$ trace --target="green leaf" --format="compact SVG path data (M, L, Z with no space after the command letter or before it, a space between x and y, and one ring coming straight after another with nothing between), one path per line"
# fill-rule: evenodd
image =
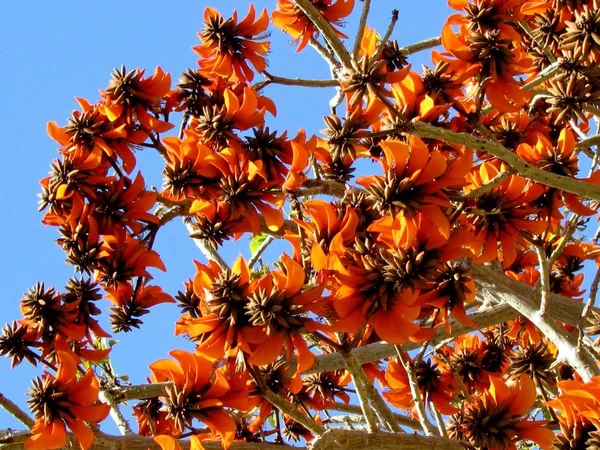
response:
M251 252L251 256L254 256L256 253L261 244L265 241L268 235L265 233L261 233L263 234L253 236L250 241L249 247Z

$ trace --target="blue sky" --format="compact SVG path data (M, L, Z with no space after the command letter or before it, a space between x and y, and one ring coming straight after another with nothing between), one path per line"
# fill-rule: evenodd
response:
M3 195L3 214L0 237L0 281L3 289L0 312L0 325L20 317L19 302L24 292L40 280L60 290L74 271L64 261L64 253L54 242L58 235L56 228L43 226L37 208L39 180L47 175L51 160L58 157L57 146L46 134L46 123L51 120L63 125L76 107L75 97L84 97L93 102L98 99L98 90L105 88L114 67L145 68L150 74L158 64L177 81L180 73L197 65L197 59L191 47L199 42L196 33L202 28L202 16L205 6L214 6L226 17L237 7L239 17L244 17L249 3L241 0L163 2L156 0L132 0L120 3L98 2L29 0L25 2L8 2L0 19L0 82L4 99L0 114L3 143L3 163L0 167L0 191ZM173 337L174 322L179 314L175 305L159 305L146 317L142 331L114 336L121 342L113 352L114 367L121 374L128 374L134 383L145 382L150 362L166 357L169 350L177 347L191 349L188 341ZM392 6L400 9L400 19L392 36L403 45L438 35L449 10L444 0L422 0L418 2L374 0L368 24L383 34L388 25ZM329 90L269 86L265 92L278 104L278 116L267 118L270 129L287 130L292 137L301 126L313 134L324 128L322 117L328 113ZM155 281L173 296L194 272L193 259L204 259L188 237L182 224L176 220L158 235L155 248L161 255L168 269L166 275L157 271ZM269 72L280 76L312 78L328 78L328 66L309 48L298 54L287 36L276 29L271 29L272 52L269 56ZM11 372L9 360L0 358L0 392L25 407L25 394L32 379L42 372L24 363ZM157 154L137 153L138 165L148 184L160 187L162 164ZM227 243L224 253L230 261L241 251L247 254L248 240L243 238L237 243ZM22 427L11 417L0 409L0 429ZM351 38L357 30L357 12L344 29ZM275 8L275 0L255 0L256 9ZM427 54L411 58L417 71L423 62L430 64ZM103 300L99 305L106 309L110 302ZM104 429L112 431L107 419Z

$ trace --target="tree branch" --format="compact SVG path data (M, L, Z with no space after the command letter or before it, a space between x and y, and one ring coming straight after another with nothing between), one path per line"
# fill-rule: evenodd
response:
M441 37L440 36L431 38L412 44L411 44L401 48L400 51L404 56L416 53L423 50L435 47L441 45Z
M271 83L284 85L291 86L295 86L319 88L328 87L335 87L339 86L339 82L335 80L310 80L295 78L287 78L273 75L266 71L262 72L266 79L264 83L261 88Z
M100 389L99 396L99 400L109 405L110 407L110 415L122 435L126 435L133 434L128 422L123 416L119 408L118 402L113 398L109 392Z
M335 33L332 27L313 4L310 0L295 0L297 4L313 24L318 31L320 32L342 64L347 69L351 69L352 65L351 57L349 53L338 36Z
M375 53L372 57L372 60L375 61L379 58L391 36L398 20L399 15L399 11L396 9L392 10L392 15L390 23L384 35L379 43Z
M209 261L213 261L218 264L220 268L224 271L229 270L229 267L217 251L215 251L212 247L208 245L201 239L192 238L194 242L203 254ZM195 232L193 222L184 218L184 223L189 233L192 234Z
M371 0L364 0L362 12L359 21L358 29L355 40L352 54L354 59L358 61L358 57L360 50L361 46L361 42L363 37L366 26L366 24L370 10Z
M502 302L502 298L498 296L498 292L503 289L507 290L507 295L514 297L517 302L519 298L532 296L533 291L532 287L516 280L509 278L500 273L500 283L493 269L486 267L481 267L474 275L476 283L494 287L477 292L477 298L487 306L469 314L469 318L478 325L478 329L487 328L519 317L521 314L508 304ZM547 317L555 321L578 326L585 306L581 303L559 295L551 293L548 297L548 303ZM164 394L164 389L170 383L154 383L152 384L113 388L109 391L117 401L124 401L132 399L144 399L156 397ZM351 352L360 365L389 358L395 355L394 346L383 342L378 342L354 349ZM336 353L316 355L314 365L302 373L309 374L337 370L346 368L346 363L342 354ZM442 328L438 328L431 339L432 343L449 339L474 331L475 330L452 319L449 332ZM406 352L419 348L420 344L408 342L400 347ZM340 409L338 410L356 413L356 409ZM600 312L596 307L592 309Z
M268 246L273 242L274 238L272 235L268 235L256 250L256 251L251 257L248 262L248 267L250 270L259 259Z
M589 381L593 376L600 375L600 371L592 355L578 347L576 336L556 324L553 317L546 317L539 314L540 305L534 300L534 296L519 296L518 291L513 290L509 278L487 267L476 265L471 270L476 274L486 275L488 281L478 280L478 284L489 292L518 311L540 329L543 334L557 347L560 358L574 368L584 381ZM550 302L548 294L548 305Z
M396 345L395 348L396 354L399 361L403 367L407 375L410 389L416 411L424 433L428 436L433 436L435 435L433 427L429 421L425 409L425 405L422 397L420 391L414 368L409 359L404 354L400 346Z
M514 170L522 176L545 185L582 196L582 197L600 201L600 186L566 176L554 174L532 166L498 142L489 141L465 133L461 133L441 128L421 122L406 124L403 131L419 137L435 139L486 152L504 161Z
M32 428L35 421L25 412L16 404L9 399L0 392L0 406L5 410L28 428Z
M124 436L109 435L98 431L95 434L95 440L89 450L161 450L161 447L154 441L152 437L146 437L135 434L131 434ZM24 445L31 433L27 432L14 432L11 430L0 430L0 449L5 450L24 450ZM245 442L233 442L229 450L281 450L281 444ZM221 442L212 440L204 440L203 445L206 450L222 450L222 446ZM190 440L180 440L179 442L183 450L190 450ZM77 442L77 438L70 432L67 437L73 442ZM306 450L306 447L288 447L291 449Z
M459 441L436 437L427 437L414 434L386 433L369 434L359 431L333 429L329 429L326 433L312 443L311 450L372 450L420 450L424 449L435 450L464 450L464 446Z

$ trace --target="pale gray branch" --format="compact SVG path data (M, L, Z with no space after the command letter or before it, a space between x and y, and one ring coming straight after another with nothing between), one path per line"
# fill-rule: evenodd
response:
M592 355L578 347L577 336L569 332L555 323L555 319L549 314L541 316L539 302L535 302L535 297L531 295L519 295L519 291L513 289L513 284L509 278L498 272L488 267L476 265L472 269L475 274L486 278L484 280L478 279L479 289L483 288L519 312L537 326L546 337L550 341L557 347L560 358L574 368L585 381L589 381L593 376L600 375L600 371ZM550 303L550 296L548 292L547 299L548 307Z
M16 404L9 399L0 392L0 406L28 428L33 428L34 420Z

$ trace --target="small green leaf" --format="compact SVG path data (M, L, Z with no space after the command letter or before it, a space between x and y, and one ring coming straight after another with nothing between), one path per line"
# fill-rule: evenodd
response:
M251 254L253 257L256 253L261 244L265 241L268 235L265 233L261 233L263 234L253 236L250 241L249 247L251 252Z

